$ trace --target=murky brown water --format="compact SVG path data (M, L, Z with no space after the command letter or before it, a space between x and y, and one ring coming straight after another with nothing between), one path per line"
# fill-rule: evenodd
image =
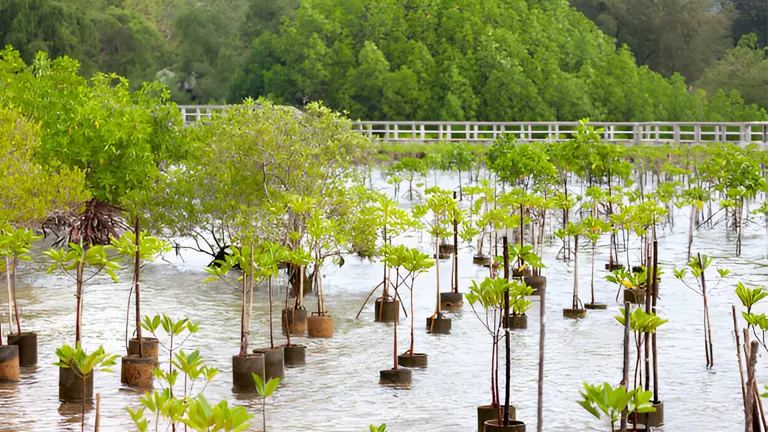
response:
M380 265L349 258L343 268L327 268L325 287L328 308L335 317L336 336L329 340L297 339L308 346L307 367L288 369L286 381L266 407L270 431L364 431L370 423L387 423L391 432L428 431L464 432L476 430L476 405L490 403L489 364L490 340L468 305L454 316L451 336L428 336L422 324L434 307L434 269L416 281L416 349L429 354L429 369L413 371L413 387L406 390L379 386L379 370L392 367L392 326L374 323L371 303L357 322L353 319L365 296L380 278ZM716 266L731 268L731 277L710 295L716 367L708 372L704 366L701 299L673 278L671 267L684 265L687 224L679 224L674 235L668 232L660 241L661 264L667 272L662 281L659 314L671 320L659 330L660 394L665 404L666 431L737 431L744 427L730 305L739 301L732 290L736 280L765 284L768 272L761 226L753 226L744 241L743 258L733 258L733 244L720 229L698 234L693 249L716 256ZM622 328L613 318L619 307L614 302L616 288L602 278L604 271L598 270L597 298L612 306L606 311L591 311L584 321L563 320L561 311L571 303L572 275L564 262L553 260L558 246L544 250L548 276L545 405L545 431L608 430L606 423L594 419L577 404L582 381L618 383L621 374ZM39 367L24 371L20 384L0 385L0 431L79 431L79 407L62 406L57 398L58 372L54 366L55 350L61 343L74 343L74 284L63 277L45 274L41 264L24 270L18 293L23 314L22 327L39 333ZM188 317L201 323L200 331L187 342L185 350L199 349L208 361L222 371L205 392L211 402L224 398L247 407L256 416L252 430L261 430L261 406L259 400L234 398L231 392L231 356L239 351L239 293L223 284L202 285L207 257L186 253L183 261L170 257L171 263L152 263L143 270L142 307L146 314L166 313L174 317ZM113 353L124 353L124 322L130 272L122 272L119 285L99 277L86 288L83 343L90 351L100 344ZM528 329L513 333L512 400L522 421L535 431L539 301L534 299ZM119 368L117 373L96 375L95 392L101 393L103 431L135 430L125 407L139 408L138 394L120 386ZM265 346L269 343L265 294L259 292L251 347ZM471 264L472 251L465 248L459 256L461 287L469 286L471 278L485 278L486 271ZM590 259L585 253L580 258L581 292L588 292ZM768 383L768 365L763 356L758 363L758 383ZM449 285L450 261L441 263L442 284ZM407 343L407 320L399 328L401 347ZM605 250L597 256L598 268L608 260ZM444 187L455 183L453 176L440 179ZM92 431L93 411L86 418ZM410 238L408 244L416 245L419 238ZM5 305L5 289L0 300ZM279 317L274 321L279 333Z

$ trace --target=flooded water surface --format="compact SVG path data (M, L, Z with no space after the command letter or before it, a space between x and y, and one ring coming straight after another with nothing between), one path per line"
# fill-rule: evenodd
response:
M378 385L379 370L392 368L392 326L373 322L373 303L368 303L359 320L353 319L365 298L381 277L381 265L349 257L342 268L328 266L325 271L326 304L336 323L333 339L292 338L293 342L308 345L306 367L287 369L284 384L267 402L267 425L271 431L365 431L369 424L387 423L389 432L432 431L463 432L476 430L476 406L490 403L490 338L466 301L462 311L452 314L451 335L428 335L423 323L435 307L435 268L417 279L415 293L415 351L429 354L429 368L413 371L413 386L405 390ZM698 233L693 249L716 257L714 266L731 269L731 275L712 292L709 299L714 345L714 369L705 368L702 299L672 276L672 267L682 267L686 260L687 224L680 223L672 234L668 228L659 241L661 266L665 271L660 286L659 315L670 320L658 331L660 395L665 404L666 431L737 431L744 428L731 306L739 301L733 292L736 281L765 285L768 268L763 258L764 242L760 225L751 227L744 241L743 256L735 259L733 239L727 239L722 228ZM596 420L576 403L583 382L618 384L621 377L623 328L614 319L619 306L615 301L617 287L604 280L603 264L607 262L607 239L602 240L597 257L596 298L610 306L607 311L590 311L585 320L564 320L561 309L570 305L573 284L572 265L555 259L560 245L547 246L543 255L547 275L544 431L609 430L606 421ZM79 431L79 407L59 403L55 349L63 343L74 344L75 284L64 276L46 275L40 262L24 268L18 290L23 330L38 332L39 367L23 371L21 383L0 385L0 431ZM234 396L231 391L231 358L239 349L240 297L238 291L222 283L203 284L208 256L185 253L182 258L167 256L168 262L149 263L143 271L142 306L143 314L165 313L174 318L187 317L200 324L200 331L186 342L184 351L199 350L211 366L219 368L221 373L204 392L209 401L224 399L246 407L255 417L251 430L261 430L261 400ZM90 351L102 344L108 352L123 354L130 270L119 271L120 284L99 276L86 286L83 343ZM535 430L540 300L534 296L527 329L512 334L511 400L529 431ZM101 426L104 431L136 430L125 408L139 408L139 394L120 385L119 364L115 373L97 373L94 391L101 394ZM257 292L251 349L269 345L267 300L263 290ZM460 290L487 276L487 270L472 264L473 249L465 247L459 252ZM590 258L584 250L579 257L582 300L588 299ZM448 291L451 262L440 262L441 291ZM401 315L399 351L407 350L409 323ZM763 355L758 361L757 383L768 383L768 363ZM406 244L430 251L427 235L405 239ZM275 338L282 343L279 314L280 306L275 306ZM88 410L88 431L93 429L94 410ZM448 176L440 181L449 187L456 179ZM167 367L167 355L161 351L163 367ZM309 309L315 297L307 297ZM407 303L408 291L400 293ZM6 304L4 289L0 302ZM640 243L629 244L636 251Z

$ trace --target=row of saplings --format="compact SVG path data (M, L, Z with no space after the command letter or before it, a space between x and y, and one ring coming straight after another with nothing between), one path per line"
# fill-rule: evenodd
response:
M180 349L188 337L198 331L198 325L186 319L175 321L164 315L141 317L141 270L144 264L155 260L171 249L168 243L142 233L137 218L134 232L126 232L119 239L112 238L110 245L88 245L70 243L66 249L51 249L42 253L52 262L48 272L59 271L76 282L76 318L74 347L66 344L56 350L59 369L59 399L63 402L80 402L82 406L82 426L84 430L85 402L93 399L94 371L110 371L121 356L121 383L140 389L152 389L156 378L161 384L162 390L146 393L140 400L144 407L137 411L128 410L141 431L146 429L145 409L151 410L155 419L165 419L169 425L182 423L196 430L206 430L226 418L226 430L239 430L251 417L241 408L228 408L225 400L212 407L201 394L205 387L218 373L217 369L206 366L199 352L186 353ZM302 274L311 257L305 252L293 252L276 244L265 243L258 247L232 247L225 259L206 269L211 275L204 283L219 280L229 283L228 273L233 269L242 269L242 275L238 280L242 289L240 352L233 356L232 392L258 393L265 397L273 392L285 374L285 367L305 365L305 346L291 343L291 335L302 335L306 332L310 337L329 338L333 336L333 321L326 313L307 317L303 302L305 281L301 277L293 306L289 305L290 290L286 290L286 306L283 310L283 332L287 339L285 344L276 347L272 327L272 282L281 267L287 266ZM107 354L101 346L90 354L81 347L84 293L86 284L100 274L105 273L116 283L121 260L131 261L134 270L130 296L135 302L135 337L126 340L127 355L122 356ZM29 251L33 242L39 239L30 229L0 229L0 255L5 256L4 267L8 288L9 326L12 330L4 344L0 325L0 382L20 382L20 367L34 367L37 363L37 333L22 332L16 292L16 270L20 261L30 261ZM257 280L266 281L269 294L270 333L268 347L248 351L254 286ZM168 370L159 369L160 345L168 352ZM174 393L175 385L184 382L183 396ZM195 382L200 382L197 393L192 392ZM197 419L191 418L198 407ZM315 272L316 283L320 272Z
M507 244L507 232L501 232L503 256L491 261L477 255L473 262L490 268L490 276L479 284L474 281L466 297L479 319L492 337L493 359L491 366L492 404L478 407L478 431L525 431L525 423L515 419L515 409L509 402L509 338L511 330L528 328L526 312L532 304L526 297L533 295L541 296L541 311L543 315L546 279L541 273L543 264L531 245ZM391 245L391 239L404 231L395 229L409 226L399 208L380 212L385 215L384 246L382 253L384 266L383 279L367 297L382 288L382 295L375 300L375 321L393 323L393 368L380 371L380 383L387 385L410 385L412 380L411 368L427 368L427 355L414 350L414 328L413 291L416 278L436 264L434 259L417 249ZM440 292L440 266L436 266L437 296L435 313L426 320L429 333L446 334L450 331L450 318L443 316L442 311L460 310L463 304L463 295L458 293L457 220L458 208L446 194L438 192L429 195L426 204L435 220L425 220L427 230L434 238L434 257L440 259L453 258L450 292ZM616 317L622 322L631 322L640 347L643 335L655 333L655 328L665 322L655 316L656 286L650 281L659 279L643 266L638 266L628 273L622 265L607 263L606 270L614 270L606 278L624 288L625 303L645 304L648 311L638 308L631 317ZM633 412L633 431L663 425L663 403L657 399L658 392L643 391L637 384L639 367L635 367L635 390L627 392L624 385L618 388L585 385L585 408L591 403L598 405L602 398L615 397L623 391L624 401L631 408L623 414L624 424ZM404 353L398 355L397 323L401 306L400 291L403 287L410 291L410 346ZM570 223L558 236L574 236L574 266L578 265L578 237L587 234L594 245L599 235L606 231L605 226L595 230L596 217L577 223ZM500 404L498 383L499 343L503 336L506 342L507 362L507 396L504 404ZM574 272L574 306L562 310L565 318L583 318L587 312L578 299L578 272ZM589 309L606 309L606 305L594 301L594 264L592 278L592 298ZM524 233L519 229L508 231L522 242ZM650 263L650 241L645 240L647 254L643 263ZM441 238L453 234L453 244L441 243ZM611 412L612 424L622 415L620 408L617 413ZM504 277L497 277L498 267L504 263ZM539 363L543 366L543 328ZM452 227L441 223L439 215L444 215ZM476 304L485 309L485 314L477 314ZM387 221L390 226L390 238L386 233ZM648 288L653 290L649 296L645 295ZM539 373L542 380L543 367ZM595 410L588 408L592 412L599 416Z

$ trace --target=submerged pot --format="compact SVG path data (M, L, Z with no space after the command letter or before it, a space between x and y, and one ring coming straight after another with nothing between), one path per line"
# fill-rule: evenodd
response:
M564 308L563 311L563 315L565 318L576 319L582 319L586 317L587 311L586 309L580 309Z
M282 309L282 333L287 335L287 329L290 328L290 335L303 335L307 330L307 310L303 308L297 309Z
M520 270L514 269L512 271L512 277L519 278L532 275L530 267L526 267L523 271L518 271Z
M38 360L37 343L37 334L33 332L23 332L20 334L11 334L7 335L7 339L8 345L14 345L18 346L19 354L19 367L31 367L36 365Z
M251 351L255 354L262 354L264 357L265 371L264 382L268 381L273 378L281 378L285 376L284 350L283 347L278 347L274 348L258 348Z
M2 345L0 348L0 382L16 382L20 381L20 370L19 347L15 345Z
M84 400L89 400L93 399L93 372L86 375L84 381L73 369L69 368L59 367L59 399L63 402L80 402Z
M645 304L645 300L646 290L644 289L624 289L624 303L628 302L634 304L642 305Z
M448 259L453 255L449 253L444 253L440 252L439 255L439 259L442 260L446 260ZM434 259L436 257L434 253L433 256Z
M506 322L506 328L513 329L527 329L527 315L523 314L521 315L510 315Z
M137 355L128 355L122 357L121 370L121 383L130 387L143 388L151 388L153 385L153 370L155 366L154 359L150 357L140 357Z
M481 432L485 430L485 422L491 420L498 420L498 408L491 405L484 405L482 406L478 406L477 409L478 431ZM510 420L516 420L516 411L514 406L509 405L509 416Z
M290 344L292 345L282 345L284 353L284 363L286 367L291 367L302 366L306 364L306 346L302 345Z
M449 334L451 327L451 319L443 316L443 314L439 314L434 317L428 317L426 320L426 325L428 333L437 334Z
M490 256L484 255L476 255L474 256L473 257L473 264L478 265L480 265L484 267L488 267L492 264L492 260Z
M245 393L256 392L256 386L252 374L254 373L264 379L265 373L264 354L247 354L243 356L236 355L232 357L232 380L233 384L232 391Z
M380 370L380 379L379 384L388 385L406 386L410 386L412 382L412 373L410 369L404 368L397 368L399 369Z
M428 355L424 353L416 353L410 354L402 354L398 356L398 365L409 368L427 368L428 362Z
M527 275L523 277L524 283L535 290L531 295L541 295L541 291L543 291L546 287L546 276Z
M655 403L654 402L653 406L656 410L655 412L643 413L637 413L637 419L638 425L642 425L653 428L659 427L664 425L664 405L662 401ZM628 419L629 423L634 423L635 419L635 415L631 414Z
M621 264L617 263L609 264L611 263L606 263L605 266L605 270L611 271L620 270L624 268L625 267Z
M455 253L456 249L453 244L440 244L438 248L441 255L450 255Z
M454 311L461 310L463 306L463 294L456 292L444 292L440 294L441 309L448 311Z
M333 337L334 329L334 324L332 316L328 315L314 315L314 312L313 315L307 318L307 324L308 336L312 338L329 338Z
M598 303L596 302L594 303L590 303L584 304L584 308L588 310L603 310L607 309L607 305L602 303Z
M377 298L375 301L375 313L374 318L375 322L394 322L396 317L399 318L400 303L392 298Z
M159 341L155 338L142 337L143 357L148 358L153 358L155 368L159 364L158 358L159 354ZM129 356L139 356L139 346L137 337L129 340L128 353Z
M525 432L525 422L510 419L507 426L503 426L503 422L500 426L498 419L487 420L484 425L485 426L484 431L487 432Z
M634 432L635 430L638 432L647 432L648 430L647 426L642 424L638 424L636 425L628 426L626 431L630 431ZM613 432L620 432L620 427L618 423L613 428ZM633 418L634 415L629 416Z

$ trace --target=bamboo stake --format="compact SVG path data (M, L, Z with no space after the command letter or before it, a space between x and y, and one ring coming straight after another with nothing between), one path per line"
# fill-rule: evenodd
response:
M745 411L746 409L746 396L744 379L744 375L742 363L741 352L741 345L736 314L736 310L735 306L732 306L734 328L734 332L736 340L737 352L737 357L740 376L740 380L742 396Z
M758 342L756 341L751 341L748 353L749 360L747 367L747 388L752 389L755 384L755 369L757 360ZM760 432L758 431L754 431L753 424L753 417L754 393L750 391L747 395L745 407L745 432Z

